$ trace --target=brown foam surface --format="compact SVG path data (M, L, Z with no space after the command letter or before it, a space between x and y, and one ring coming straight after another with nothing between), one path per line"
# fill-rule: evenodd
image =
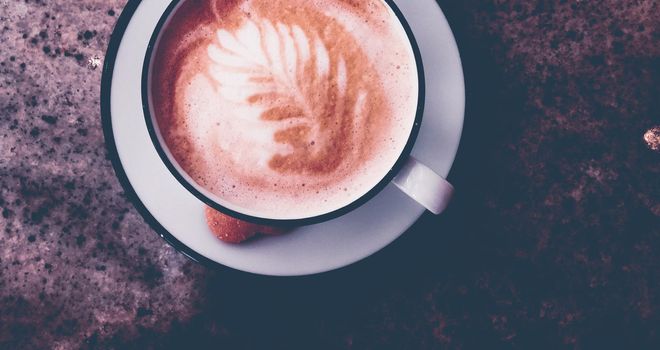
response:
M382 178L393 164L406 142L415 116L417 97L417 72L410 46L397 18L382 1L298 0L207 1L187 0L177 9L164 30L156 49L151 81L152 102L158 125L170 152L184 171L205 190L225 206L253 215L282 217L294 212L306 216L339 208L365 193Z

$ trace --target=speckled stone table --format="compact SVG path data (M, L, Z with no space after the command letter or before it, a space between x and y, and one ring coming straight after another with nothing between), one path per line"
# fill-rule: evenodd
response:
M660 5L655 0L554 1L524 0L439 1L455 32L464 61L468 96L466 126L459 156L450 177L458 189L456 201L442 217L426 216L392 246L361 263L325 275L292 279L265 278L227 270L211 270L190 261L172 249L153 232L127 200L107 158L100 122L99 99L101 68L109 36L125 2L116 0L52 1L0 0L0 349L56 348L180 348L185 345L233 349L489 349L500 348L543 349L660 348L660 153L652 148L652 129L660 125Z

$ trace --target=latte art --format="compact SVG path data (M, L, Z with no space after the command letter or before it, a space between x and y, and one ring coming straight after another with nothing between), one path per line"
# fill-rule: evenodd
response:
M361 128L359 124L369 117L365 105L368 94L368 87L356 81L349 86L346 63L341 50L329 51L327 45L313 33L308 34L298 25L275 24L267 19L247 19L233 34L223 29L217 31L217 39L208 46L208 55L211 61L209 72L217 91L217 98L232 106L231 113L216 116L219 124L231 126L251 125L250 120L260 119L269 131L258 144L226 139L226 135L218 135L218 147L234 157L234 161L248 161L251 170L262 167L267 163L270 169L285 173L298 173L324 175L332 172L343 162L351 162L358 154L350 154L352 149L357 151L361 149L361 136L351 131ZM242 142L245 152L230 152ZM255 132L246 130L236 136L242 138ZM344 141L339 145L333 141L338 139ZM246 155L255 159L244 159Z
M416 113L418 94L418 80L415 60L408 38L396 16L382 0L351 1L347 0L243 0L189 0L183 2L170 18L156 46L150 78L151 104L162 138L175 161L192 180L222 205L253 216L282 218L318 215L341 207L360 197L379 182L393 165L406 144Z

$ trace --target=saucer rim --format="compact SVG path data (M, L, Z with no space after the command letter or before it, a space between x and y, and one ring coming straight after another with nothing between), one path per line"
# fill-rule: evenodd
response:
M407 229L402 230L384 245L364 252L357 258L347 263L341 262L301 273L271 273L245 269L216 261L197 252L178 239L161 224L149 210L139 196L129 179L120 158L113 128L111 109L112 105L111 91L115 66L118 57L119 49L125 36L127 28L134 18L135 13L143 2L142 0L129 0L119 17L111 35L107 50L102 74L100 103L102 128L109 159L127 198L154 231L171 246L186 257L207 267L215 269L228 269L256 275L289 277L322 274L346 268L355 263L365 259L387 246L402 235ZM447 172L451 172L461 141L464 127L466 91L463 65L455 36L444 14L440 8L442 17L445 21L450 34L450 41L458 57L458 73L462 84L460 106L460 114L457 118L458 123L455 127L458 137L453 151L449 154L447 159L449 166ZM418 214L411 215L415 222L426 212L421 210ZM432 1L438 6L437 1Z
M127 198L151 228L164 240L177 251L181 253L188 258L196 262L212 268L217 268L221 267L241 271L219 263L198 253L180 241L163 226L151 213L141 200L130 181L121 162L116 144L112 125L111 106L111 90L115 64L120 46L126 30L142 0L129 0L119 16L111 35L106 52L102 74L100 96L101 121L108 158L111 162L113 170L121 185Z

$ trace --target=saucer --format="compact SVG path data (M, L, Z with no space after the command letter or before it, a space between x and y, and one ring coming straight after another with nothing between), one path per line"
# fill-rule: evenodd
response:
M116 173L127 195L147 222L172 246L195 261L210 265L221 265L256 274L286 276L315 274L343 267L365 258L383 248L401 235L424 213L424 209L391 184L367 203L343 216L320 224L301 227L281 236L263 237L237 245L223 243L214 236L206 224L204 213L205 205L182 186L170 172L160 158L150 139L142 109L141 90L142 65L149 40L157 23L170 0L135 0L128 3L123 11L113 32L106 56L102 80L101 98L102 120L107 147ZM395 1L413 31L422 55L426 81L426 97L423 123L411 154L444 177L448 175L457 151L463 126L465 95L462 67L456 43L447 21L435 0L400 1Z

